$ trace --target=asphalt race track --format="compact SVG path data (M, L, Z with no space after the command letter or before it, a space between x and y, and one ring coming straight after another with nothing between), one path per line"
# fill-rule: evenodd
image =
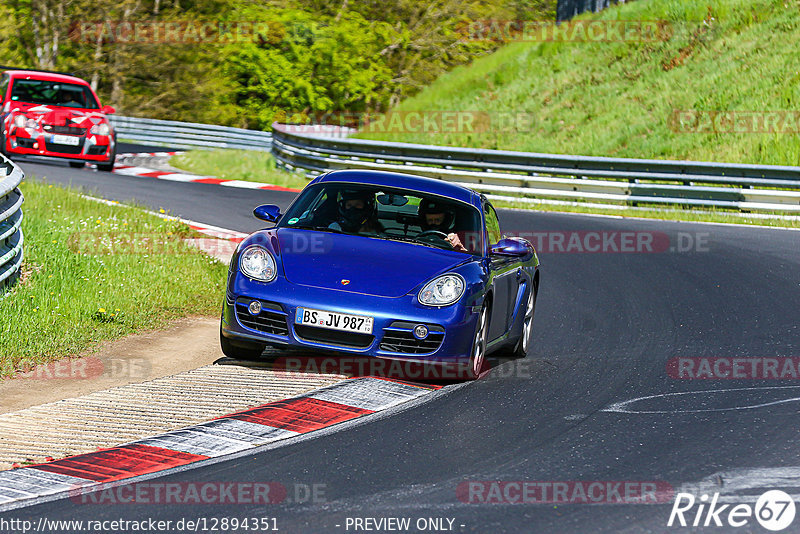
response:
M649 481L678 490L710 479L722 494L758 495L772 488L798 494L800 382L796 379L677 379L670 376L667 363L674 358L731 358L800 357L800 232L795 231L501 210L501 222L506 232L547 232L547 242L540 248L541 282L532 347L526 360L494 360L492 371L475 383L451 384L412 407L346 425L273 448L158 478L157 482L278 482L289 488L288 501L272 505L78 504L68 498L6 513L5 517L91 520L274 517L281 532L357 532L347 519L400 517L453 519L453 532L654 532L691 530L667 526L673 499L657 504L545 504L464 502L457 490L465 482ZM105 198L138 203L197 221L244 232L261 227L250 211L259 203L275 203L285 207L295 194L145 179L71 168L64 165L21 162L25 172L58 183L84 187ZM597 232L613 241L622 232L646 232L665 245L655 252L562 252L552 236L587 235L575 232ZM706 531L764 532L753 519L741 529L710 527ZM305 498L302 487L320 487L317 498ZM780 481L763 473L796 473Z

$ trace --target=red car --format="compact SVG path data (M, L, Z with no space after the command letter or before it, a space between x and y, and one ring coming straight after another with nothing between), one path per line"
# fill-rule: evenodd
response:
M79 78L64 74L51 72L9 68L0 75L0 152L7 156L20 155L51 156L69 160L69 164L74 167L82 167L87 162L96 163L99 170L110 172L113 168L116 152L116 141L113 129L106 116L115 112L112 106L101 106L96 95L87 82Z

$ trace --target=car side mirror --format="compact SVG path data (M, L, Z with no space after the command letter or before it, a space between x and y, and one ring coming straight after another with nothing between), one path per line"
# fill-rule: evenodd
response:
M497 243L490 246L490 254L493 256L518 257L523 257L529 254L532 251L524 240L516 238L503 238Z
M273 223L277 223L281 216L280 207L276 205L260 205L253 210L254 216L262 220Z
M115 114L117 110L113 107L108 105L104 105L101 109L101 113L106 114Z

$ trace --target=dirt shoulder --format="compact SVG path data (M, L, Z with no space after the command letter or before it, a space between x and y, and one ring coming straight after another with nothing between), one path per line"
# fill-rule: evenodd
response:
M0 413L6 413L128 384L139 383L197 368L212 363L223 356L219 344L219 318L194 317L178 320L166 329L137 334L103 344L97 349L87 352L76 358L61 360L40 366L24 375L0 381Z

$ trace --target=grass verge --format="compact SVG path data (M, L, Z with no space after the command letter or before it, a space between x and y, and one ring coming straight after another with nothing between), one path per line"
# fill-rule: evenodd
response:
M0 299L0 377L6 377L39 364L78 354L98 343L142 331L162 327L174 319L195 315L212 316L218 313L223 294L227 268L204 254L183 244L182 238L193 235L189 227L177 221L165 220L133 207L106 205L83 198L78 191L51 185L27 178L22 187L25 196L23 228L25 239L25 256L22 279Z
M232 179L266 183L283 187L302 189L309 181L303 174L286 172L277 168L274 158L267 152L222 149L220 150L201 150L189 151L170 159L170 164L175 167L196 174L212 176L223 179Z
M491 120L485 130L439 131L408 127L389 132L359 134L372 139L441 145L600 156L791 165L800 165L800 145L797 141L797 113L800 100L800 12L797 3L768 0L653 0L631 2L577 19L662 21L674 31L665 33L666 39L593 41L514 42L493 53L443 75L425 89L392 110L400 113L412 111L432 112L441 111L485 112ZM721 113L717 122L709 120L715 112L745 112L734 123ZM768 112L788 112L776 117Z

